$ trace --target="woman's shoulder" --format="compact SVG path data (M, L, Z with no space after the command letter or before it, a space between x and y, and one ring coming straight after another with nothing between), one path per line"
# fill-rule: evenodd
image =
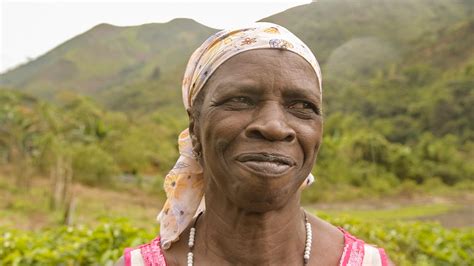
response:
M149 242L150 243L143 244L137 247L131 248L126 248L124 251L124 255L116 262L115 266L133 266L140 265L149 266L147 265L165 266L167 265L165 259L161 246L159 237L156 238Z
M338 229L338 228L316 216L308 214L308 221L312 226L312 246L311 250L318 250L318 252L314 252L311 256L315 261L324 262L324 265L339 265L339 262L344 249L344 245L345 241L343 232Z
M314 237L313 250L319 250L318 255L323 256L317 260L329 262L326 265L352 265L350 266L361 265L384 266L393 265L388 259L383 249L368 244L352 235L343 229L335 226L313 215L308 215L308 221L312 224ZM116 262L115 266L155 265L162 266L168 265L165 259L164 251L161 249L160 238L158 236L150 242L134 248L125 248L124 255ZM173 252L167 251L167 259L173 258ZM179 243L183 241L178 241L176 246L173 250L178 249ZM171 265L177 264L171 260Z
M384 266L391 265L387 256L383 248L380 248L366 243L362 240L352 235L341 227L337 227L315 216L310 215L309 220L315 229L320 232L318 236L322 241L320 248L328 250L334 250L337 254L339 262L338 265L361 265Z

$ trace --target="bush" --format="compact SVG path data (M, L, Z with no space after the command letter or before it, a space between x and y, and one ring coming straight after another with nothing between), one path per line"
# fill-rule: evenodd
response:
M66 227L66 226L34 233L22 231L6 230L0 230L0 265L111 265L123 254L123 248L130 246L135 246L148 241L153 235L137 228L130 226L130 224L122 220L105 221L95 228L87 228L83 226Z
M114 160L111 155L107 153L95 144L84 145L78 144L73 147L73 171L75 179L83 183L91 185L99 185L110 184L112 177L118 173L118 168Z
M155 237L155 232L147 232L132 226L126 220L115 220L111 221L104 221L95 228L87 228L83 226L63 227L37 232L31 232L0 229L0 265L110 265L121 256L125 247L131 247L148 242ZM343 227L352 234L368 243L374 244L384 248L392 261L401 266L408 265L474 265L474 259L471 255L474 251L472 244L474 240L474 229L446 229L436 223L412 222L388 222L384 223L366 222L356 219L344 217L331 217L325 214L318 214L319 216L335 225Z

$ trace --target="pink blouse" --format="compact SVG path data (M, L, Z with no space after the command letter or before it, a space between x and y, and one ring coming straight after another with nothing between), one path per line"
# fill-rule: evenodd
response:
M365 243L361 240L351 235L343 229L339 228L344 234L344 250L339 263L340 266L388 266L388 258L384 250ZM124 252L125 266L167 266L166 262L160 243L159 235L149 243L141 245L135 248L126 248Z

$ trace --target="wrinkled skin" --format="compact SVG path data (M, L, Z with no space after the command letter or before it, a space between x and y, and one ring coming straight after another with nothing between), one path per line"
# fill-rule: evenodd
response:
M197 221L194 260L196 265L303 265L303 254L306 236L300 202L300 186L313 167L322 139L323 123L321 113L321 99L317 77L310 65L301 57L289 51L269 49L247 51L233 57L221 65L210 78L201 92L203 97L198 116L189 110L190 130L194 150L203 153L200 162L204 168L206 211ZM343 249L343 235L336 227L308 214L313 233L312 251L309 265L338 265ZM169 265L186 265L187 244L189 228L183 232L179 241L173 244L169 250L165 250L165 256Z
M225 195L225 199L248 211L263 212L282 208L296 192L312 168L321 142L322 134L321 97L315 73L308 63L297 55L287 51L275 50L248 51L232 58L218 69L207 83L204 100L201 109L200 116L197 120L191 115L191 131L196 150L202 149L203 157L201 161L205 169L205 178L209 186L205 195L214 194L214 187Z

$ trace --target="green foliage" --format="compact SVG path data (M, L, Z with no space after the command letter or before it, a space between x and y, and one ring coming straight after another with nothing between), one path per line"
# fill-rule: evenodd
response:
M359 209L355 210L351 209L344 209L324 210L325 213L331 216L341 216L359 219L364 221L385 222L398 220L413 219L423 217L432 217L438 215L444 214L458 210L462 208L462 206L451 205L447 204L431 204L429 205L414 205L399 207L394 207L386 209L369 209L371 210Z
M146 242L154 236L151 232L148 233L132 226L128 223L122 220L116 220L102 223L94 228L89 228L82 226L63 227L41 231L36 233L2 229L0 237L0 264L5 265L110 265L122 255L124 247L133 246Z
M13 176L25 176L25 169L48 175L58 164L70 161L74 180L91 185L114 185L117 181L117 177L122 174L131 174L138 180L140 175L147 174L162 174L173 165L177 155L176 147L174 143L177 137L179 125L173 119L153 119L144 117L132 118L118 112L106 112L90 99L70 93L61 95L62 106L56 106L36 99L15 91L5 90L0 90L0 99L3 103L0 112L0 118L2 122L0 141L0 164L12 165L21 173ZM160 117L158 112L155 116Z
M334 224L341 226L354 235L362 239L366 242L382 247L387 251L389 257L398 265L472 265L474 261L471 255L474 251L472 244L474 237L474 229L446 229L435 223L409 222L390 222L376 223L341 217L330 217L326 215L321 216Z
M111 154L106 152L96 145L88 144L90 145L76 145L72 147L73 165L73 169L78 181L91 185L110 184L111 182L110 178L118 173L118 168Z
M111 221L104 221L93 229L82 226L63 227L36 232L30 232L4 229L0 229L0 264L11 265L110 265L122 255L124 247L131 247L148 242L154 237L155 232L147 232L132 226L124 220L115 220ZM435 223L409 222L368 222L342 216L336 217L325 214L319 214L319 216L332 223L343 228L368 243L374 244L384 248L392 261L399 265L472 265L474 261L471 255L474 251L472 245L474 238L474 229L446 229Z

